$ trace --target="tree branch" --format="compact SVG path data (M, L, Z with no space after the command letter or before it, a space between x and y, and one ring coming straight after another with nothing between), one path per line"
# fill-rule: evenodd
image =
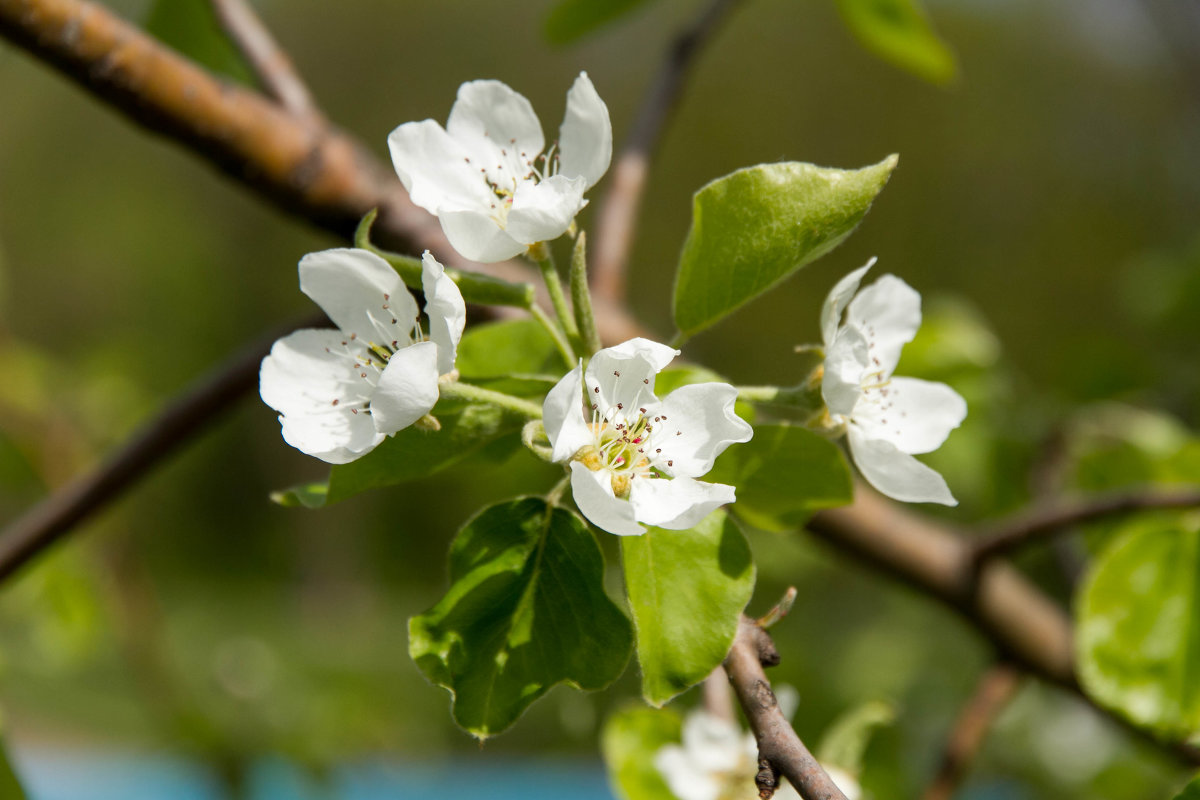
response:
M110 503L138 481L144 474L183 446L257 385L259 364L278 335L294 330L293 326L260 340L202 379L172 402L124 445L93 470L53 493L0 531L0 581L4 580L87 518ZM323 316L299 327L309 327L328 324Z
M222 27L247 61L264 91L291 114L312 124L320 124L323 119L307 87L297 72L285 51L280 47L246 0L210 0L215 14Z
M1200 491L1186 491L1123 493L1030 512L997 526L993 531L973 540L973 558L980 563L1031 542L1050 536L1077 525L1106 518L1122 516L1140 511L1160 509L1183 509L1200 507Z
M771 798L777 786L779 774L783 774L805 800L847 800L844 795L801 741L779 707L774 693L763 669L764 665L776 665L779 661L779 656L769 635L751 619L742 616L733 646L723 665L758 743L760 768L756 781L761 798Z
M698 54L740 0L712 0L689 26L679 33L669 48L656 76L646 91L629 134L612 171L611 183L599 210L593 239L596 243L592 268L592 286L597 297L608 302L622 303L625 295L625 272L632 245L637 215L647 176L649 161L667 121L677 104L689 72Z
M1074 673L1072 625L1064 611L1009 564L996 558L976 569L972 547L963 533L950 530L888 502L859 485L852 506L818 512L808 524L809 531L827 543L933 597L959 613L996 647L1001 655L1027 671L1090 700L1082 692ZM1165 742L1105 709L1099 709L1144 740L1166 749L1187 764L1200 764L1200 749L1182 742Z
M1010 665L997 662L982 675L974 693L964 706L947 740L937 774L922 796L922 800L950 800L965 777L971 763L979 752L988 730L997 716L1014 696L1020 685L1020 673Z

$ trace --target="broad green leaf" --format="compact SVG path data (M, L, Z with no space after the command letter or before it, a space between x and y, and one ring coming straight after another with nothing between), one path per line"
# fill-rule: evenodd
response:
M2 742L0 742L0 800L25 800L26 796L13 769Z
M450 551L450 590L432 610L409 620L409 653L427 678L453 694L453 717L460 726L481 739L499 732L513 724L526 707L557 683L566 681L586 691L604 688L620 675L628 661L632 640L629 620L603 591L604 561L592 532L577 515L537 498L524 498L490 506L473 519L457 534Z
M837 0L837 5L845 23L864 47L881 58L921 78L936 84L944 84L957 77L957 63L954 55L948 47L936 34L918 0Z
M616 713L606 721L602 735L602 753L607 766L610 782L616 796L622 800L673 800L674 796L654 763L655 754L664 744L679 743L681 736L681 721L677 713L664 709L660 710L634 707Z
M462 377L471 382L483 379L516 376L542 376L557 379L563 372L559 355L552 338L539 323L532 319L520 319L473 326L468 329L460 344L455 365Z
M833 250L856 228L889 178L899 158L894 155L877 164L857 170L831 169L793 161L745 168L709 183L693 196L693 221L681 254L674 292L675 325L688 336L709 326L771 288L802 267Z
M649 0L563 0L552 8L545 21L544 34L547 40L553 44L566 44L587 34L647 3Z
M1096 561L1077 598L1076 653L1081 684L1091 698L1136 723L1177 739L1200 734L1200 529L1194 516L1186 524L1163 518L1142 520L1128 525L1124 534L1115 539Z
M680 531L651 528L644 535L621 537L621 550L627 591L636 629L638 658L642 674L643 697L657 707L703 679L725 659L734 638L740 616L752 594L755 572L748 544L739 528L721 510L711 514L692 530Z
M1188 783L1180 793L1173 798L1173 800L1200 800L1200 777L1197 777Z
M253 74L238 50L221 28L209 0L155 0L144 18L144 28L164 43L209 69L222 73L243 83L251 83Z
M784 424L756 425L752 441L728 448L704 480L737 486L737 501L734 508L738 516L757 528L774 531L795 530L816 510L847 504L853 499L853 481L843 455L837 445L801 427Z
M816 753L819 761L823 764L837 767L853 775L861 774L863 765L863 756L872 736L879 728L890 725L895 721L895 710L890 704L879 701L870 701L854 708L836 718L823 735Z

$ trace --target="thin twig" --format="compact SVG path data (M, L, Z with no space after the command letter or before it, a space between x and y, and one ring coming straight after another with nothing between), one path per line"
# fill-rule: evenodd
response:
M1020 685L1021 672L1006 663L996 663L981 676L974 693L962 709L947 740L937 774L922 796L922 800L950 800L965 777L970 766L980 749L988 731L995 719L1016 693Z
M222 27L244 57L264 91L292 114L313 124L320 124L323 119L307 87L284 50L279 45L246 0L210 0L214 12Z
M722 667L716 667L705 680L703 686L703 701L704 709L708 714L731 723L735 720L732 692L727 675Z
M779 656L769 635L751 619L742 617L732 649L725 660L724 667L757 741L759 753L759 772L756 780L761 798L771 798L778 784L778 778L782 773L805 800L847 800L844 795L799 738L779 707L777 700L763 669L764 664L769 666L779 663Z
M1083 523L1150 510L1200 508L1200 491L1189 491L1127 493L1092 499L1030 512L998 526L990 533L976 538L973 543L973 556L979 563L1034 541L1051 536Z
M633 241L637 215L645 185L649 162L667 121L677 104L689 72L698 54L739 0L712 0L691 23L673 40L657 73L645 94L625 143L615 163L609 188L598 213L593 240L596 244L592 266L592 284L597 296L606 302L622 302L625 294L625 272Z
M119 449L93 470L53 493L0 531L0 581L4 580L87 518L113 501L151 469L201 432L215 419L256 386L260 362L280 334L292 330L294 326L260 340L202 379L172 402ZM322 317L309 325L325 324Z

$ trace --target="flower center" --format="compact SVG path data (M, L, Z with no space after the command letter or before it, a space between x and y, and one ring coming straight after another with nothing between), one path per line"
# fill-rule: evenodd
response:
M668 431L667 417L659 412L645 408L627 409L621 402L602 411L595 402L590 408L591 419L588 426L593 438L592 444L585 446L575 455L575 459L593 471L607 471L610 475L613 492L618 497L627 498L635 480L670 478L674 462L669 453L668 440L683 434L673 427Z
M349 408L354 415L362 412L370 414L370 401L383 370L397 351L415 342L426 341L418 317L410 322L397 319L392 313L389 294L385 293L378 312L374 308L366 310L366 316L371 326L370 337L379 336L380 342L360 335L356 332L346 333L338 346L325 348L325 352L334 357L335 362L349 363L348 380L342 379L342 395L331 400L330 407Z
M547 152L530 155L525 151L519 150L515 139L510 139L506 146L494 143L498 148L500 159L494 166L490 163L481 164L478 170L494 196L490 204L491 218L502 228L506 227L507 217L511 209L513 198L519 186L526 181L537 183L557 174L560 160L556 152L557 142L553 143ZM466 164L473 165L479 163L465 156ZM483 135L491 140L486 130Z

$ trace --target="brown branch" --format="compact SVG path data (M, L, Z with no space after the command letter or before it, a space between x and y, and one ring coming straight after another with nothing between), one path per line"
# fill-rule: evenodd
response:
M760 767L756 780L761 798L771 798L778 784L778 777L782 773L805 800L847 800L844 795L799 738L779 707L777 700L763 669L764 665L773 666L779 662L779 656L769 635L751 619L742 617L733 646L723 665L758 743Z
M1200 508L1200 491L1190 491L1126 493L1080 501L1072 504L1035 510L998 526L991 532L973 540L973 556L979 563L1031 542L1048 537L1083 523L1149 510Z
M994 559L977 568L970 543L963 533L951 530L890 503L860 485L851 506L819 512L807 525L810 532L832 545L931 596L959 613L996 647L1000 655L1033 674L1084 697L1074 671L1072 625L1063 610L1003 559ZM1187 764L1200 764L1200 749L1182 742L1163 741L1107 710L1100 709L1141 738L1168 750Z
M695 20L675 38L642 101L627 139L615 163L609 188L597 215L594 240L596 244L591 269L593 291L600 300L618 303L623 301L625 294L625 271L632 246L637 215L646 180L650 158L663 130L681 95L687 75L701 49L711 38L738 0L712 0Z
M286 53L278 44L246 0L210 0L214 12L222 27L244 57L264 91L290 113L312 124L320 124L323 119L308 89Z
M261 340L215 370L172 402L119 449L93 470L53 493L0 531L0 581L5 580L34 557L52 545L75 526L113 501L151 469L179 449L257 385L259 365L274 340L293 326ZM326 324L323 317L307 326Z
M950 800L962 781L982 745L988 730L998 715L1014 696L1020 684L1021 673L1009 664L999 663L989 668L981 677L974 693L962 709L947 740L937 774L922 796L922 800Z

